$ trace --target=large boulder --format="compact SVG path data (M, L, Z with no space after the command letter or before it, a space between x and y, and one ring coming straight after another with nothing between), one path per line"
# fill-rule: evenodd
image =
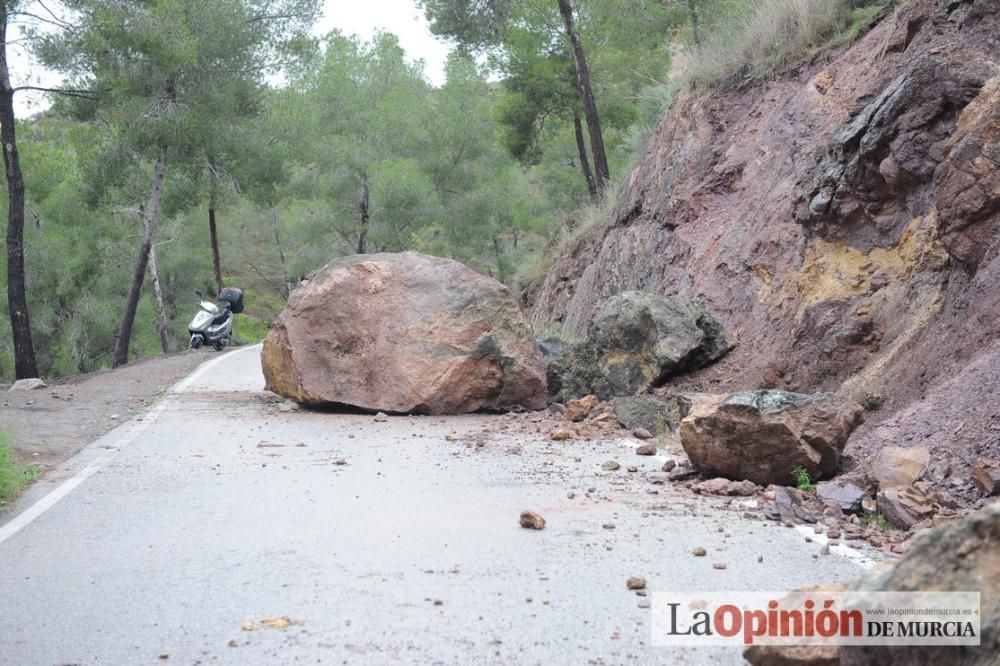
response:
M452 260L409 252L350 256L337 259L308 277L295 291L265 339L262 360L267 389L307 405L344 404L375 411L432 414L466 413L481 409L544 408L546 401L545 365L530 328L509 291L502 284Z
M550 366L550 378L555 374L561 400L593 393L604 401L619 396L634 395L663 384L669 377L702 367L722 357L731 348L721 326L699 303L649 293L632 291L621 293L604 301L589 326L586 339L575 344Z
M865 591L971 591L980 593L981 613L981 641L979 646L850 646L841 648L841 665L846 666L872 666L886 664L897 666L922 666L926 664L947 664L955 666L995 666L1000 652L1000 505L996 503L975 513L918 534L904 556L890 568L874 570L856 584L855 589Z
M694 467L707 476L719 476L739 480L746 479L761 485L775 484L792 485L796 480L792 471L801 466L815 479L832 476L838 468L841 453L851 432L863 421L863 409L855 402L830 394L807 395L774 390L756 390L723 395L697 395L692 397L688 413L679 426L681 443Z

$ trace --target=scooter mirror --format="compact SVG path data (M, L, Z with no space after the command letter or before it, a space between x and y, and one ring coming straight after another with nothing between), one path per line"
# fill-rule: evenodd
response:
M199 289L196 289L195 292L199 299L204 300L203 292Z

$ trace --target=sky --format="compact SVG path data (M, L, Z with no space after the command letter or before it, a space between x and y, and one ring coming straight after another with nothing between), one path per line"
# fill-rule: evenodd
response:
M426 17L413 0L324 0L323 15L314 28L315 35L323 35L335 29L367 39L380 30L394 33L399 37L400 43L411 60L424 60L426 76L433 85L444 83L444 67L449 49L448 45L431 35ZM29 84L54 88L59 82L59 76L36 66L22 49L12 44L9 54L13 85ZM42 111L49 105L43 94L25 91L15 95L15 111L20 118Z
M449 49L448 45L436 39L430 32L428 23L422 11L413 0L325 0L323 17L316 26L316 34L324 34L336 28L347 34L356 34L363 38L369 38L379 29L396 34L409 57L414 60L421 59L425 61L425 73L433 85L441 85L444 81L444 67Z

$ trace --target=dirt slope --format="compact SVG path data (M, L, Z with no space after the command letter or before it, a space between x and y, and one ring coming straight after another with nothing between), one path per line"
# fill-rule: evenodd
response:
M848 449L859 455L885 445L928 445L961 468L983 455L1000 456L1000 36L1000 0L914 0L888 16L855 43L766 85L710 97L683 93L660 122L644 156L623 189L611 220L582 237L524 297L537 329L560 325L568 336L581 334L600 299L623 290L642 289L703 300L734 337L739 347L715 367L674 382L675 386L717 389L780 387L803 391L836 390L853 397L867 393L884 397Z
M25 462L36 466L44 473L73 455L88 444L150 406L172 385L181 380L202 362L214 357L215 351L207 351L187 352L143 359L118 369L87 374L64 379L50 380L47 389L9 392L0 386L0 427L10 433L16 453Z

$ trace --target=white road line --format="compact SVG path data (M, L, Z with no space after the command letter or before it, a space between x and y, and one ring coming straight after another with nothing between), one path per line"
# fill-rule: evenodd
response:
M0 544L2 544L34 521L85 481L105 467L123 450L133 442L151 425L170 403L170 396L188 391L193 383L229 356L260 348L258 344L224 354L201 365L196 370L169 389L165 398L148 412L122 426L123 435L107 446L108 450L95 459L71 477L38 500L32 505L9 522L0 527ZM90 448L103 437L85 447Z
M830 547L831 554L838 555L852 561L865 569L869 569L879 563L879 561L871 558L860 549L852 548L842 543ZM825 534L821 533L816 533L814 527L810 525L796 525L796 530L800 533L809 537L816 543L820 545L828 545L829 540Z
M199 366L196 370L168 390L168 395L172 394L183 393L189 390L190 386L218 364L230 356L243 353L252 350L259 350L262 346L260 344L246 347L220 355L220 356Z

